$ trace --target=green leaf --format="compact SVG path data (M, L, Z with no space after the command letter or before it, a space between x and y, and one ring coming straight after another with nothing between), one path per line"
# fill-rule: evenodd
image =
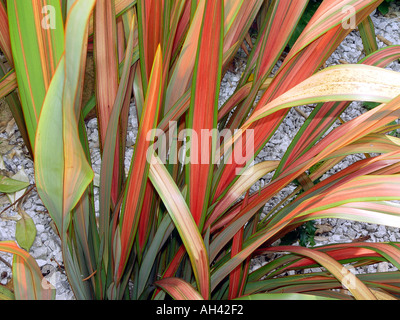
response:
M21 219L17 222L15 236L19 246L29 252L29 250L31 247L35 239L37 231L34 223L32 218L24 211L20 209L19 214L21 215Z
M379 104L380 103L372 102L364 102L363 105L366 109L370 110L378 106Z
M73 261L80 252L73 250L69 251L71 238L70 228L73 215L71 212L81 200L94 176L81 140L80 131L83 122L78 122L81 109L80 98L83 85L83 67L85 63L85 59L87 36L86 32L90 16L95 4L95 0L76 0L70 9L66 23L65 44L65 53L62 57L50 84L43 105L37 131L35 153L35 176L38 192L55 224L62 240L65 269L77 299L84 299L90 297L88 282L82 281L82 271L79 264Z
M14 296L13 292L4 286L0 285L0 300L15 300L15 296Z
M29 182L27 182L21 181L6 177L7 176L0 175L0 192L7 193L13 193L24 189L28 187L29 186Z
M379 11L382 15L386 15L389 11L390 3L391 2L387 0L383 2L379 5L378 9ZM394 0L390 0L392 1Z
M60 1L56 0L37 1L7 0L7 8L11 46L19 93L31 144L34 150L35 136L38 122L42 105L52 77L64 50L64 33ZM49 16L45 9L50 7L53 9ZM51 26L45 25L44 22L49 22Z
M377 44L375 31L375 27L372 20L370 16L369 16L359 24L358 28L363 42L364 48L366 55L368 55L378 50L378 46Z
M165 215L156 233L153 238L149 248L145 255L139 272L138 285L138 295L140 295L144 290L153 266L156 259L157 254L158 254L161 247L165 241L174 229L173 223L169 215Z

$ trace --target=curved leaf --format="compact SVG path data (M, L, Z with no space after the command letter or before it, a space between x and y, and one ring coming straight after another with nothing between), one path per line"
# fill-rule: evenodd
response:
M31 184L28 182L22 181L6 177L7 176L0 175L0 192L5 193L14 193L18 191L22 190L28 187Z
M274 170L278 165L280 161L265 161L248 168L235 182L222 199L218 201L211 215L207 219L204 228L205 229L213 223L218 217L222 215L225 210L244 193L260 179L268 173Z
M62 240L65 268L76 297L84 299L90 296L86 288L87 283L82 281L82 276L78 265L73 263L72 259L78 254L68 248L70 235L68 231L71 223L71 212L79 202L93 179L94 175L81 142L78 122L81 109L80 98L83 84L82 69L84 65L86 55L81 54L86 50L88 21L96 0L76 0L70 8L66 24L65 45L65 53L62 57L50 84L42 109L36 137L35 160L35 176L38 192L45 205L48 209Z
M246 122L242 128L247 128L251 123L283 108L318 102L339 101L373 101L386 103L400 94L400 77L400 73L372 66L362 65L340 65L327 68L309 78L265 106L258 109Z
M203 300L202 296L188 283L181 279L177 278L166 278L156 282L155 284L160 287L167 292L176 300Z
M289 293L266 293L264 294L256 294L245 296L235 299L236 300L335 300L337 299L307 294Z
M167 170L158 157L154 156L150 168L150 178L168 211L179 233L187 251L190 259L199 290L204 299L208 299L210 292L209 264L207 252L204 243L197 226L183 197L175 183L172 179Z
M0 241L0 251L2 251L14 254L13 266L14 292L16 300L49 300L55 298L55 288L43 278L41 271L33 257L28 254L25 250L19 248L15 242L9 241Z
M293 252L301 255L306 256L312 259L328 270L334 276L341 282L345 285L347 284L348 288L347 288L354 296L357 299L375 300L376 298L372 292L368 289L362 281L361 281L347 269L335 260L328 255L314 250L302 247L290 246L280 246L278 247L271 247L269 251L278 252L285 252L283 251Z

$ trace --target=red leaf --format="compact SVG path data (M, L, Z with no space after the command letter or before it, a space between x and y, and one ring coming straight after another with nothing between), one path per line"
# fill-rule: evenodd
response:
M146 186L146 182L148 178L149 164L147 160L147 156L148 150L152 142L148 138L147 134L156 127L156 123L158 116L161 92L162 66L161 48L159 45L155 58L144 105L143 112L140 123L139 130L134 152L132 165L128 179L124 205L122 210L121 235L121 257L118 272L118 279L121 276L128 258L137 229L140 214L144 197L144 193Z
M208 205L208 200L209 196L208 192L210 181L212 165L211 166L212 158L211 151L213 138L209 134L203 135L204 130L211 130L216 127L216 117L217 102L219 91L219 84L221 76L222 58L222 1L216 0L206 2L206 5L201 36L199 40L199 48L192 89L192 99L190 109L190 120L189 128L192 129L193 134L190 138L190 144L189 187L189 198L190 210L197 225L201 223L202 216ZM206 160L204 154L209 157Z

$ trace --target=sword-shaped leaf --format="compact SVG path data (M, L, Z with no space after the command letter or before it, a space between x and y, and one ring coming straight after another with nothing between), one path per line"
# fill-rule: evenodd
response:
M330 102L323 104L318 104L307 119L292 141L281 161L280 165L275 173L275 177L286 168L288 164L305 152L310 149L333 124L346 107L349 105L349 102ZM359 62L368 65L383 67L392 62L400 58L400 46L390 47L392 48L387 47L375 52Z
M118 278L121 276L129 256L136 233L144 196L149 169L148 156L149 149L153 148L152 143L156 134L153 130L156 126L157 122L161 96L162 64L162 60L161 47L159 46L156 54L151 75L150 75L148 88L140 120L138 137L136 143L132 162L127 182L127 186L122 206L121 221L121 258L118 269Z
M205 224L204 228L208 228L215 217L218 217L226 210L244 193L260 179L268 173L276 169L280 161L265 161L254 165L254 167L249 167L229 189L222 199L218 201L212 213L208 218Z
M250 110L254 102L256 95L262 84L270 74L273 68L280 57L294 30L302 14L306 7L308 1L302 0L296 2L295 7L292 3L284 1L274 1L269 8L266 16L260 31L260 35L255 46L250 55L242 81L246 80L250 76L250 72L254 70L254 79L252 89L249 95L244 102L238 108L233 116L233 120L230 121L231 128L237 128L242 124ZM283 24L286 28L281 28Z
M324 297L316 295L307 294L293 293L261 293L259 294L248 295L235 299L236 300L289 300L322 300L337 300L333 298Z
M118 122L124 102L125 95L129 81L129 74L131 67L131 63L133 51L133 45L134 41L133 36L135 28L135 19L132 19L130 28L130 35L127 46L125 56L125 62L116 98L113 105L105 138L103 149L103 154L101 166L100 185L100 210L99 229L101 237L104 241L109 238L110 226L110 211L112 204L111 200L113 175L116 160L115 156L118 128ZM105 244L105 260L107 266L108 248L108 241Z
M208 299L210 294L210 283L209 264L208 255L203 240L184 198L167 170L158 157L152 157L152 163L150 167L150 178L168 211L180 235L190 259L197 284L198 289L204 299Z
M376 67L364 65L340 65L327 68L306 80L267 105L258 109L246 122L242 128L246 128L253 122L288 106L295 106L291 102L296 100L296 105L310 104L316 102L341 101L357 100L362 101L371 101L388 102L393 98L400 94L400 85L396 85L400 82L400 77L399 73ZM317 100L313 99L318 96ZM275 103L279 104L279 108L276 104ZM321 81L327 81L322 83Z
M167 5L165 0L146 0L148 1L139 0L137 3L138 25L138 29L139 47L141 71L142 75L142 80L144 91L146 91L156 53L158 46L162 44L162 29L165 9Z
M38 192L56 225L61 238L64 252L66 270L69 275L70 281L76 295L81 298L88 297L77 265L73 264L72 259L77 253L68 249L68 231L71 220L71 212L79 201L93 179L94 174L89 164L80 139L78 122L80 114L80 100L83 81L82 68L85 64L87 35L87 26L95 1L91 0L76 0L70 9L66 23L65 44L65 55L63 55L50 84L42 109L36 138L35 161L35 175Z
M33 153L25 122L22 108L20 100L16 92L15 92L5 98L6 101L12 113L22 137L26 145L31 156L33 157ZM10 66L14 66L13 58L11 50L11 46L8 19L4 2L0 2L0 48L4 54ZM17 87L17 81L15 71L13 69L6 74L6 70L4 66L0 65L0 86L0 99L12 91Z
M362 261L363 259L367 260L382 257L392 263L397 267L399 266L399 244L385 243L361 242L353 242L351 243L345 243L328 245L314 248L314 250L324 252L336 260L344 263L351 260L354 261ZM316 263L311 258L303 258L299 259L294 259L286 266L279 271L282 272L289 269L295 269L301 267L309 267ZM265 253L269 251L269 248L265 249L261 249L258 253L264 252Z
M198 4L195 14L191 23L180 54L171 73L171 77L168 84L165 95L165 113L171 109L190 87L190 82L193 72L201 27L203 16L204 15L205 1L201 0Z
M0 244L0 251L6 252L14 254L12 271L13 273L13 279L15 299L20 300L49 300L55 298L55 289L47 280L43 278L41 271L34 258L29 253L22 249L13 241L2 241Z
M188 124L189 134L188 151L190 148L189 161L187 168L188 200L191 213L193 214L194 219L199 226L203 223L209 200L213 166L213 152L217 137L213 131L216 127L219 89L221 79L222 61L223 12L222 1L217 0L215 1L208 1L206 4L199 41L195 67L192 85L191 100L189 111L189 120Z
M324 1L291 50L269 86L253 110L257 110L263 106L306 79L316 72L350 31L350 28L343 28L341 24L344 19L354 17L356 25L368 16L377 6L380 2L373 2L365 0L346 0L339 3L337 2ZM282 110L253 124L250 129L254 129L254 153L247 155L247 160L258 154L278 127L281 122L284 118L288 110ZM231 158L225 160L222 174L217 175L214 180L214 199L219 197L230 183L237 178L236 171L242 164L238 164ZM347 5L353 5L354 12L346 12L342 11L343 7ZM240 143L245 146L246 141L241 141Z
M8 0L7 5L8 19L10 31L10 36L14 65L18 83L18 87L30 141L33 150L34 148L35 136L40 113L45 96L51 81L64 50L64 31L61 12L60 1L56 0L27 2L22 0ZM49 16L47 9L50 5L51 8Z
M3 2L0 2L0 48L5 56L10 65L13 65L13 59L11 49L11 45L9 32L9 28L7 14L5 6Z
M176 300L203 300L203 298L190 284L183 280L179 278L164 278L164 279L157 281L155 284L160 287L173 297Z
M357 139L362 138L361 131L362 126L357 130L347 130L350 127L354 128L362 122L372 126L366 127L365 135L372 131L372 127L383 125L394 120L398 112L395 108L396 102L400 98L392 99L400 93L400 87L394 84L400 83L400 76L398 73L371 66L353 65L343 65L326 69L308 79L270 103L266 106L253 114L244 125L241 129L246 129L254 122L266 115L270 115L275 111L280 110L284 105L289 106L300 105L307 101L311 103L316 102L338 100L347 100L358 99L362 101L370 99L374 101L386 102L391 101L386 105L381 105L378 109L374 109L351 122L346 123L338 132L347 132L340 137L334 132L320 143L309 151L307 156L298 160L304 164L306 163L307 168L318 162L315 156L317 152L321 152L324 146L328 148L320 155L322 159L339 148L344 146L345 138L348 144L352 142L350 139ZM318 78L325 73L330 76L334 75L327 83L332 80L335 85L329 85L321 83L327 79ZM373 118L378 111L383 116L384 111L387 115L386 117L377 119L372 122L366 122L365 118ZM229 143L240 143L241 135L240 130ZM368 78L363 72L369 70L376 70L375 76ZM298 176L281 176L288 183ZM215 213L208 223L213 223L217 217ZM365 90L362 84L364 80L369 90ZM373 82L376 86L368 85L368 81ZM341 75L341 70L346 70L346 74ZM337 90L337 87L342 87L340 94ZM296 168L296 161L291 167ZM307 164L307 160L315 162ZM360 88L357 92L352 89ZM316 83L313 81L319 79ZM313 94L316 99L312 98ZM293 100L297 100L296 104ZM218 150L216 154L220 154ZM267 193L266 189L263 192Z
M308 248L292 246L280 246L275 248L271 246L271 251L280 252L292 252L301 255L305 256L312 259L322 266L326 268L330 273L346 286L356 299L369 300L376 300L375 295L369 290L367 286L346 268L334 259L333 259L327 254L314 250Z
M226 0L225 3L224 15L226 16L224 27L224 46L223 50L224 54L237 43L241 44L245 38L246 34L247 34L263 3L263 1L259 0L236 1L234 0ZM232 15L233 20L229 19Z
M358 29L363 42L364 48L366 55L368 55L378 50L378 46L377 44L375 31L375 27L372 20L370 16L369 16L359 24Z
M15 72L12 70L0 79L0 99L4 97L13 91L17 88L17 81Z
M117 94L119 81L116 30L116 22L113 1L102 0L98 0L94 11L95 19L95 27L94 38L95 42L94 51L96 78L96 97L97 101L96 105L97 109L99 127L100 145L103 146L105 142L106 133L112 110ZM115 162L113 177L112 192L113 202L115 205L122 180L119 169L120 164L120 149L119 147L120 141L116 141Z

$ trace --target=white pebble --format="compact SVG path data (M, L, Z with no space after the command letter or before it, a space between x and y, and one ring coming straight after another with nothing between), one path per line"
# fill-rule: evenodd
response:
M37 235L38 234L40 234L44 232L45 228L42 224L36 224Z
M377 268L377 272L388 272L389 266L388 268L388 263L386 262L382 262L378 264Z

